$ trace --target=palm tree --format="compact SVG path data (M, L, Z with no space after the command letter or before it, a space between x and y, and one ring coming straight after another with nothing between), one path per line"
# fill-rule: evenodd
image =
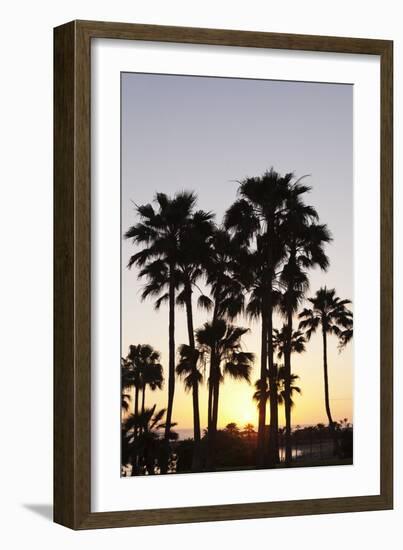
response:
M122 412L127 413L130 407L131 399L130 393L126 393L127 391L132 389L135 381L134 374L131 362L122 357L121 360L121 404Z
M328 258L324 251L324 245L332 240L326 225L317 224L318 215L315 209L303 202L302 196L310 191L310 187L298 183L291 184L286 203L286 212L281 229L287 259L284 264L280 277L284 290L281 302L281 309L286 321L284 333L285 337L284 353L285 381L286 389L285 402L286 424L285 438L286 442L286 463L290 463L292 457L291 440L291 416L290 387L293 322L293 315L297 310L300 302L309 286L307 271L315 267L326 270L329 264Z
M176 290L178 286L178 265L181 237L186 233L196 201L196 197L194 193L183 191L171 198L162 193L157 193L155 197L156 209L150 204L136 206L137 213L140 217L140 222L129 228L125 234L125 238L131 238L134 244L143 248L131 257L128 264L129 269L134 265L142 269L138 276L147 278L148 283L142 295L143 299L152 296L159 296L160 304L165 298L160 296L163 289L168 287L169 319L169 353L168 402L167 407L165 436L167 455L168 457L169 436L172 419L175 385L175 308Z
M150 408L145 408L143 412L136 417L134 414L127 417L122 424L122 465L127 466L132 464L132 476L137 475L147 474L151 475L159 472L159 461L163 453L162 444L163 440L161 439L160 432L166 429L166 424L162 421L167 409L162 409L156 412L156 405ZM175 440L178 438L178 434L170 429L169 434L169 440ZM140 434L136 434L137 428L140 428ZM175 426L175 423L171 423L171 428Z
M182 233L179 245L178 269L179 273L179 282L183 290L177 295L177 304L185 306L189 344L189 348L185 353L185 347L180 347L187 357L182 357L191 370L186 379L191 382L194 428L194 439L193 470L199 470L201 465L200 448L201 437L199 403L199 372L197 366L197 357L194 333L192 293L195 287L200 291L197 282L204 274L204 266L209 255L209 239L213 231L212 214L200 210L192 214L186 231ZM198 303L205 307L203 300L203 292ZM189 389L185 384L185 389Z
M274 348L277 352L277 357L281 359L284 355L284 352L286 344L287 332L287 327L283 324L282 329L273 329L273 344ZM301 331L297 330L293 331L291 341L291 353L303 353L305 350L305 346L306 340L304 335Z
M325 407L329 424L329 428L334 437L335 447L336 449L337 442L335 438L335 429L330 407L327 351L327 336L333 334L338 338L340 343L344 345L345 331L350 330L352 337L353 321L353 313L346 306L352 302L347 299L341 299L337 297L335 289L328 289L322 286L316 293L314 297L307 300L311 303L311 308L305 308L299 315L300 320L299 329L306 330L305 334L308 341L312 335L320 327L322 332L323 356Z
M278 402L280 406L286 403L286 397L287 393L285 381L286 381L286 373L285 369L282 365L278 370L278 379L279 383L278 396ZM295 384L301 378L297 375L292 373L290 377L290 398L291 396L290 403L292 409L295 404L292 398L294 393L301 395L302 391L300 387Z
M215 439L217 429L219 402L219 388L225 377L227 375L236 380L242 380L250 382L250 374L255 354L242 351L241 338L250 330L242 327L235 326L222 319L217 319L215 322L207 323L196 331L196 340L198 344L199 356L200 360L204 363L207 356L214 359L213 371L210 375L209 383L213 386L212 397L212 415L208 431L209 451L208 462L210 467L214 465Z
M234 232L238 239L249 244L256 242L256 251L259 258L255 265L259 266L255 278L259 285L255 289L254 299L258 298L259 303L257 311L261 318L261 354L260 377L262 384L266 383L267 362L269 374L269 385L275 386L275 378L272 339L273 324L272 319L275 302L273 293L276 276L276 270L284 255L281 241L279 237L279 227L285 212L285 202L289 192L289 188L294 176L290 173L282 176L272 169L265 172L261 177L247 178L240 183L239 191L240 197L228 210L225 217L225 227ZM278 431L277 404L274 398L270 403L270 430L272 434L271 445L269 451L271 463L278 462ZM263 400L259 405L258 440L258 452L257 461L259 466L263 466L265 446L264 442L266 415L266 406Z
M141 412L143 413L145 409L145 397L147 385L151 391L155 391L158 389L162 389L164 380L163 373L163 368L161 364L157 362L160 356L158 352L154 352L154 359L150 359L150 361L146 362L142 373L142 401Z
M184 344L179 347L179 362L176 367L176 372L180 378L182 378L184 383L185 391L192 391L193 399L194 425L194 445L192 463L192 471L199 471L201 468L201 452L200 443L201 439L200 428L200 421L198 405L198 388L204 377L198 367L200 352L194 347L194 338L191 346ZM195 415L195 407L197 404L197 418Z
M148 344L144 345L140 344L138 345L130 345L128 356L125 360L130 370L130 385L134 386L135 390L134 411L135 416L139 416L139 399L140 391L142 391L142 411L144 410L145 400L145 394L146 386L149 385L152 390L161 389L163 381L163 368L159 361L161 354ZM123 385L127 384L123 378ZM129 376L126 373L126 378Z
M277 403L281 405L285 404L286 398L286 391L285 384L286 374L284 366L279 366L275 363L276 375L276 391ZM259 380L254 383L256 389L253 395L253 399L259 404L262 399L266 402L271 399L270 389L265 385L266 390ZM291 407L294 407L294 402L292 399L292 395L295 393L302 394L301 388L294 384L301 378L295 374L291 374L291 382L290 386L291 402Z
M213 311L212 320L212 325L224 317L233 320L243 311L245 299L244 288L245 271L248 261L244 261L248 252L239 240L230 236L226 230L216 227L213 232L208 242L209 252L205 259L206 281L211 290L211 298L204 295L199 296L199 305L205 309ZM210 355L210 365L208 379L208 402L207 419L208 433L213 434L213 403L218 401L218 384L214 382L218 377L217 369L216 346L212 344L212 351Z

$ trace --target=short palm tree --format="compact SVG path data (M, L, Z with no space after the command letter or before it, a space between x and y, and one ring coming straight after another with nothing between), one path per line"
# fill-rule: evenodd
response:
M132 468L131 476L148 474L149 476L160 471L159 465L161 457L163 453L162 444L161 431L166 429L166 425L163 419L167 409L162 409L156 412L156 405L150 408L145 408L143 412L137 416L133 415L128 416L122 423L122 465L127 466L131 464ZM177 440L178 434L172 430L176 423L172 423L169 433L169 440ZM136 434L138 427L140 432Z
M151 391L161 390L163 386L164 379L163 374L163 368L161 364L157 362L159 359L159 353L155 352L155 362L149 360L145 365L142 375L142 399L141 412L143 413L145 409L145 399L146 391L147 385Z
M280 406L285 404L286 391L285 384L285 377L286 375L284 366L279 366L275 364L276 373L276 377L277 401ZM267 385L265 386L261 384L259 379L255 384L255 391L253 395L253 399L259 403L262 398L266 403L271 397L270 390ZM301 394L302 392L300 387L295 384L300 377L295 374L291 374L291 407L294 407L294 402L292 399L292 395L295 393Z
M222 319L218 319L212 323L205 323L203 327L196 330L196 339L198 346L200 360L205 363L207 357L213 358L212 370L209 381L213 388L212 395L212 416L208 432L209 448L208 462L210 467L214 465L215 437L217 430L219 403L219 390L220 386L224 381L226 375L236 380L250 382L250 375L254 358L254 354L242 350L242 338L249 330L249 329L233 325Z
M334 433L334 422L331 414L329 392L328 366L327 351L327 336L333 334L338 338L340 343L344 344L343 338L346 331L351 330L352 337L353 317L353 312L347 307L351 302L350 300L337 298L335 289L329 289L322 287L316 293L314 297L308 300L312 307L304 309L299 315L300 320L299 328L306 331L305 335L308 341L314 332L321 328L322 335L325 402L325 407L330 429Z
M284 355L284 352L286 344L287 332L287 328L284 324L281 329L273 329L273 346L277 353L277 357L281 359ZM297 330L293 331L291 339L291 353L303 353L305 350L305 346L306 340L304 335L301 331Z
M195 415L199 412L198 402L199 386L203 380L203 375L198 366L200 353L196 348L183 343L179 348L179 361L176 367L176 373L183 381L186 392L192 392L193 399L194 441L192 464L192 471L200 471L202 463L200 443L201 439L200 430L198 434L199 439L197 439L197 432L194 431L200 428L200 417ZM197 411L194 410L197 405Z
M245 272L248 268L247 251L238 240L230 236L228 232L224 229L216 227L208 241L209 252L205 259L204 268L206 272L206 281L210 288L210 298L204 295L199 297L199 305L207 310L212 310L212 322L213 326L218 320L225 318L233 320L243 311L245 300L245 288L244 284ZM212 435L213 411L213 401L217 399L218 386L214 382L216 360L215 355L215 345L212 345L212 351L210 355L210 365L208 377L208 393L207 422L208 430ZM212 395L216 390L216 396Z
M129 411L131 400L131 396L129 392L131 391L134 385L135 381L134 371L131 362L122 357L121 360L121 404L122 412L126 413Z
M128 383L124 381L129 377L131 381L129 385L133 385L135 390L134 407L134 416L139 418L139 395L142 390L142 403L141 412L143 412L145 405L145 393L147 384L153 390L162 389L163 379L163 366L159 363L160 357L160 353L151 346L139 344L140 345L130 345L128 355L125 361L130 374L123 377L123 385Z
M198 366L200 357L200 353L198 349L194 349L188 345L184 344L179 347L179 361L176 367L176 374L183 380L185 389L188 392L194 389L195 385L199 386L203 379L203 375Z
M278 401L280 405L285 404L286 392L285 379L286 381L286 373L284 367L280 367L278 373L279 386ZM294 393L301 395L302 391L300 387L295 384L301 378L297 375L292 373L290 379L291 377L290 390L290 397L291 395L290 404L292 409L295 404L292 398Z

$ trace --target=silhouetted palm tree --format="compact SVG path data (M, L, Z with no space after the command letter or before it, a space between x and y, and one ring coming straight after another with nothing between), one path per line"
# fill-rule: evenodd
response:
M214 368L209 383L213 385L213 393L212 416L208 433L209 445L209 466L213 467L214 461L214 455L215 435L217 431L217 427L219 404L219 388L225 377L227 375L236 380L242 380L250 382L250 374L255 354L242 351L241 342L242 336L250 330L242 327L235 326L222 319L218 319L212 323L205 323L202 328L197 329L196 336L201 361L205 361L206 357L214 357Z
M189 345L184 344L179 347L179 362L176 367L176 372L183 381L186 392L192 391L193 395L193 404L195 408L195 396L198 396L198 388L203 379L203 375L198 366L200 355L199 350ZM192 464L192 470L199 470L201 466L200 448L194 448ZM198 432L199 439L196 439L196 433L194 437L195 447L200 441L200 431ZM200 429L200 423L194 427ZM200 422L199 417L197 417L199 422Z
M287 392L285 383L286 375L285 368L283 366L278 369L279 390L278 393L278 401L279 405L285 404L286 400L286 392ZM295 403L292 398L294 393L301 395L302 391L300 387L295 384L301 378L297 375L292 373L290 377L291 382L290 383L290 398L291 396L290 403L292 409Z
M334 433L334 423L332 418L330 406L327 351L327 336L331 334L335 335L338 339L343 338L343 334L347 329L352 331L353 323L353 313L346 306L352 302L347 299L342 300L336 296L336 290L323 287L316 292L315 297L307 299L313 307L304 309L299 315L300 320L299 329L306 330L305 335L308 341L312 334L320 328L322 333L323 353L324 382L325 398L325 407L331 432Z
M297 182L291 185L286 204L286 213L281 229L287 259L283 267L280 278L285 290L281 302L281 309L286 320L285 331L284 359L286 392L285 399L286 429L285 433L286 445L286 462L290 463L292 457L291 440L291 407L289 394L291 369L291 348L293 315L297 310L300 302L309 286L307 270L317 267L325 271L330 263L324 251L324 245L332 240L326 225L317 224L318 215L315 209L303 202L303 196L310 191L310 187Z
M134 415L139 417L139 399L140 391L142 391L142 412L144 408L146 384L153 390L162 387L163 379L163 370L162 366L159 362L160 356L159 352L155 350L149 344L143 345L138 345L130 345L128 355L125 361L128 365L130 371L131 382L135 389L134 410ZM123 383L125 383L123 378Z
M158 389L162 389L164 380L163 375L163 368L161 364L151 360L148 362L146 362L142 373L142 401L141 412L143 413L145 409L145 397L147 385L151 391L155 391ZM155 351L155 356L154 360L157 361L159 360L159 353Z
M233 232L238 240L248 243L257 242L256 253L258 260L255 264L258 268L255 274L256 285L254 299L260 302L255 310L259 312L261 317L261 354L260 377L262 384L266 384L267 361L269 374L269 383L275 384L275 379L272 342L272 319L274 304L273 288L276 275L276 270L284 255L284 250L279 235L279 228L285 213L285 203L293 177L292 173L281 176L272 169L259 177L247 178L240 183L239 191L240 197L228 210L225 217L225 226ZM277 429L278 431L277 406L274 398L270 405L270 427L272 435L271 442L275 445L270 448L269 453L271 462L277 462L278 458ZM262 401L259 406L258 441L258 465L262 466L264 462L264 444L266 409L265 403Z
M181 234L178 259L179 283L183 287L177 298L177 303L185 306L189 344L189 349L181 348L186 355L181 357L182 368L186 359L186 367L191 369L192 373L187 373L186 380L192 382L192 395L194 430L193 470L199 470L201 465L200 446L201 433L200 428L199 397L199 372L197 366L197 358L194 333L193 312L192 294L195 287L201 292L197 284L199 280L204 274L204 266L209 255L209 239L213 231L212 214L200 210L193 214L185 232ZM203 294L201 293L199 305L203 305Z
M160 473L160 460L163 453L161 431L166 429L166 424L162 421L167 409L162 409L155 413L156 405L152 407L144 410L141 414L128 416L122 423L122 464L127 465L132 464L132 476L139 475ZM170 429L168 434L169 440L177 440L178 434ZM141 433L135 433L139 427ZM171 423L171 428L175 426L175 423Z
M199 296L199 305L213 311L212 320L212 326L219 320L225 318L233 320L243 311L245 299L244 279L247 266L245 259L247 252L244 246L236 239L231 237L225 229L215 228L208 242L209 250L204 267L206 271L206 281L210 288L211 299L205 295ZM214 403L218 401L218 384L214 382L218 378L216 352L216 346L213 344L210 356L210 365L208 379L208 391L207 424L211 439L214 431L212 427Z
M133 369L131 362L122 357L121 360L121 404L122 412L127 413L129 410L131 401L131 397L130 393L127 393L127 390L131 391L134 386L135 382L135 377Z
M279 366L275 363L276 375L276 389L277 403L281 405L285 404L286 395L285 382L285 375L286 375L284 366ZM255 387L256 389L253 395L253 399L258 402L258 407L261 399L262 399L266 402L271 399L270 389L268 389L267 384L265 390L259 380L255 382ZM301 394L301 388L295 385L295 383L300 377L295 374L291 374L290 394L291 394L291 407L294 407L294 403L292 399L292 395L295 393Z
M284 355L284 350L286 345L287 331L286 325L283 325L281 329L273 329L273 346L277 353L278 358L282 358ZM303 353L305 350L305 346L306 340L304 335L301 331L297 330L293 331L291 341L291 353Z
M189 226L192 214L196 201L196 197L194 193L184 191L176 194L173 199L162 193L157 193L155 197L156 209L150 204L135 207L137 212L140 217L141 221L130 228L125 234L125 238L131 238L134 244L143 248L131 257L128 264L129 268L136 264L141 270L139 276L147 277L148 283L142 295L143 299L152 296L160 296L159 305L166 297L160 295L164 288L168 287L169 319L169 358L168 399L166 418L165 438L168 452L168 445L173 406L175 385L175 308L176 290L178 286L178 265L181 239Z

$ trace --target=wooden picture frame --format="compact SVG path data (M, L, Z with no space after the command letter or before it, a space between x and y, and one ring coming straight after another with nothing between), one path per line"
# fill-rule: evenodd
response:
M393 322L392 317L392 260L393 96L393 45L391 41L354 38L344 38L193 28L83 21L73 21L54 29L54 337L54 521L73 529L86 529L254 518L391 509L393 505L393 435L392 400L393 396L392 349ZM380 56L381 72L381 302L381 422L380 493L375 495L337 498L144 510L92 513L90 503L91 460L90 369L91 296L90 287L90 231L91 209L90 182L90 83L91 79L90 46L92 38L102 38L280 49L363 54Z

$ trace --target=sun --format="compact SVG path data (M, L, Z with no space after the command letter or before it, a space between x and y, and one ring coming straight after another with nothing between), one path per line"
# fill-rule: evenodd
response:
M251 424L255 426L256 426L257 420L257 414L253 414L253 411L247 410L242 410L238 416L238 424L239 424L241 428L247 424Z

